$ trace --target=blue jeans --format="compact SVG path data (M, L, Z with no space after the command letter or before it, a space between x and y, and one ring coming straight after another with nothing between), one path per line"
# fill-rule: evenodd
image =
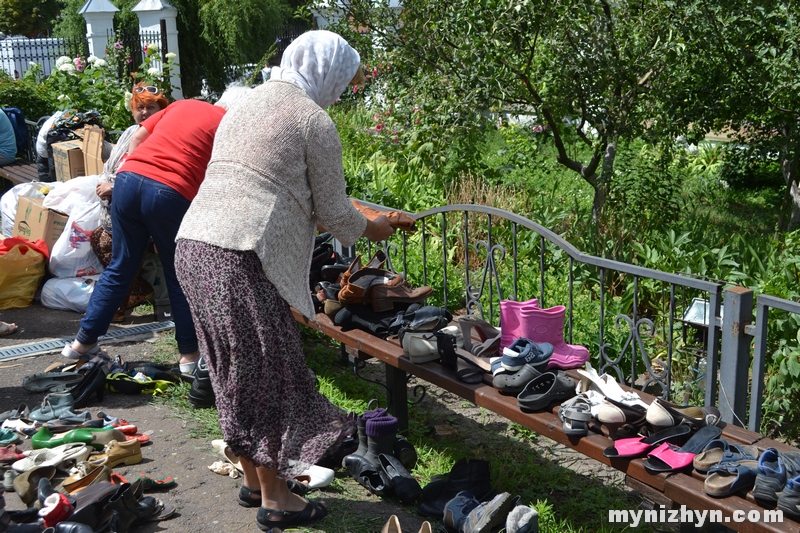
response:
M94 344L98 338L106 333L116 311L128 293L131 283L140 267L150 238L155 242L162 264L175 325L175 336L180 354L188 354L198 350L198 343L189 306L177 279L174 266L175 239L183 217L191 202L169 186L132 172L123 172L116 175L111 206L111 217L113 233L111 262L102 274L92 293L85 316L81 321L81 328L76 338L81 343Z

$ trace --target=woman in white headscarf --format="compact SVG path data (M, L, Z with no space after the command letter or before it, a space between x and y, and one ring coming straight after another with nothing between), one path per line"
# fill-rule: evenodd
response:
M224 437L232 452L241 458L245 477L237 501L246 507L260 506L256 524L265 531L311 524L328 514L323 503L302 498L304 486L291 480L352 432L354 421L320 395L306 366L297 325L289 306L313 320L315 316L308 281L313 244L318 222L347 246L363 236L375 241L387 239L394 231L384 216L369 221L348 202L343 173L341 143L337 129L324 109L335 102L349 84L363 82L359 55L341 36L327 31L311 31L297 38L284 52L280 68L273 69L270 81L251 91L228 112L219 126L205 179L179 230L175 263L180 281L192 309L202 356L208 365Z

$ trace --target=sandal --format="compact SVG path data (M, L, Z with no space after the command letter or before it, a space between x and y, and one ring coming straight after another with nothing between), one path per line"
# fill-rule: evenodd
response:
M261 503L261 489L252 489L243 484L242 485L238 497L238 501L239 505L249 508L260 507ZM295 479L287 479L286 482L288 487L291 492L302 497L310 490L307 484ZM173 478L167 478L171 480Z
M559 409L558 417L562 422L562 428L566 435L580 436L584 436L588 434L588 423L592 419L590 402L581 396L577 396L565 402Z
M693 463L694 469L701 473L706 473L715 466L721 463L748 460L757 460L759 455L758 447L752 445L748 445L732 443L728 443L725 439L720 438L712 440L708 443L701 453L695 456Z
M459 317L458 324L462 332L464 350L478 357L486 357L499 355L499 348L501 340L501 332L496 328L487 322L471 315ZM481 342L472 343L472 329L475 329Z
M708 443L712 440L719 437L722 431L718 426L705 426L695 433L682 447L678 448L666 442L662 444L648 455L648 459L643 462L643 465L649 473L673 472L692 465L694 457L703 450Z
M301 510L297 511L284 511L260 507L257 516L257 526L263 531L270 531L274 529L284 530L291 527L295 527L312 524L324 518L327 514L327 510L323 503L309 500L305 507ZM279 519L270 519L275 517Z
M606 448L603 452L604 456L610 458L636 458L645 456L656 447L666 442L670 442L674 444L683 443L688 437L692 430L687 426L673 426L673 427L665 429L647 437L638 437L618 439L613 445Z

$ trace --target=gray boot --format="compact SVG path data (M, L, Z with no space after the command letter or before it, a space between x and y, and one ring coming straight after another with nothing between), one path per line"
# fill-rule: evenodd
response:
M44 422L59 418L63 414L73 409L74 405L73 395L69 392L61 393L50 393L43 399L41 407L36 409L30 413L30 418L33 420Z

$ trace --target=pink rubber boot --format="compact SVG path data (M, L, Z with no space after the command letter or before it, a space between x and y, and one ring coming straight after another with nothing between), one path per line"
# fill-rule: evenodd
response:
M589 360L589 351L585 346L567 344L564 340L564 330L566 306L555 306L547 309L527 307L521 314L520 318L524 331L523 336L537 342L548 342L554 346L554 350L547 367L548 370L555 368L562 369L580 368Z
M500 324L501 332L500 353L502 354L503 349L511 345L516 340L522 337L526 337L525 332L523 315L527 309L538 308L538 300L534 298L530 300L522 302L511 300L500 300Z

